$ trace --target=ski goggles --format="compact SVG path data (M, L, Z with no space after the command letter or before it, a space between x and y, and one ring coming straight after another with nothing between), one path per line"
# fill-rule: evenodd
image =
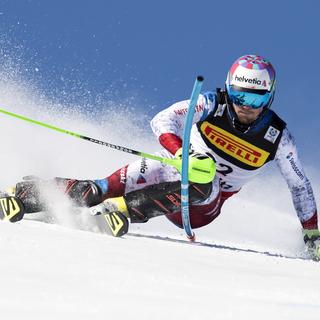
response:
M258 109L264 107L268 105L272 96L272 93L266 90L259 90L242 88L235 86L232 85L228 86L228 95L232 103L233 103L238 106L246 106L250 107L254 109Z

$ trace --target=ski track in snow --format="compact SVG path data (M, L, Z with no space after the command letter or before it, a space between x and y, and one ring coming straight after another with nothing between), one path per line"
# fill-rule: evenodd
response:
M320 264L315 262L273 257L246 252L218 249L202 246L192 246L177 242L127 236L117 239L96 232L94 217L90 217L85 209L74 213L69 201L59 194L53 192L48 196L57 204L49 214L35 214L16 224L0 222L0 309L1 319L104 319L114 317L121 319L214 319L319 319L320 303ZM287 187L278 173L271 167L259 178L255 180L227 202L220 217L210 225L195 231L198 241L295 257L304 252L300 225L295 213ZM47 178L58 176L84 179L105 177L124 164L137 159L132 156L8 117L0 114L0 132L2 139L0 189L16 184L25 175L32 174ZM117 144L148 152L154 151L157 145L148 128L145 133L132 122L132 113L121 117L115 112L102 111L101 116L106 121L97 121L39 97L34 89L8 81L0 83L2 108L79 133ZM185 240L183 230L178 229L161 216L145 224L131 225L129 232ZM307 168L319 204L319 175L317 169Z

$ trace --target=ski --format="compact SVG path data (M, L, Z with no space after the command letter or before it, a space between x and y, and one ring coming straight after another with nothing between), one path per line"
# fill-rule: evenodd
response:
M2 196L4 197L0 197L0 220L3 220L12 222L16 222L22 219L24 215L25 212L24 207L20 199L16 197L12 196Z
M120 237L127 233L128 232L129 224L128 220L125 216L125 215L118 211L113 211L115 212L111 212L98 215L94 216L96 217L97 224L101 232L111 235L115 237Z
M127 236L152 239L162 241L166 241L175 243L179 243L185 245L191 245L211 248L223 250L227 250L237 252L242 252L263 255L278 258L289 259L294 260L313 261L317 262L320 259L312 253L307 251L306 256L294 256L286 255L278 253L266 251L262 251L248 248L243 248L225 245L198 241L191 242L187 240L173 238L164 236L133 233L128 233Z

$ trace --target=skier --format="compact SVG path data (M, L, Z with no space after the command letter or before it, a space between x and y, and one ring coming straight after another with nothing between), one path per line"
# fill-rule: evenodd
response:
M192 228L198 228L208 224L217 218L225 201L240 191L241 187L255 177L267 163L274 160L287 183L292 195L293 203L302 226L304 240L309 247L320 246L320 235L318 227L317 210L312 188L299 159L295 142L284 121L270 108L274 99L276 79L274 68L268 60L256 55L245 55L235 61L228 73L224 89L202 94L198 98L191 134L190 160L197 162L206 159L215 163L217 170L212 182L203 184L200 180L190 182L190 220ZM90 207L91 213L104 217L114 236L120 236L128 231L128 217L132 223L146 222L152 217L164 215L177 226L182 228L180 209L180 174L175 168L153 160L143 158L118 170L106 178L94 180L81 180L56 178L55 182L78 204ZM189 101L185 100L176 103L156 115L151 122L151 128L164 148L158 153L164 157L181 157L182 137L183 126L188 107ZM39 190L44 182L24 181L17 184L15 194L24 204L26 212L35 212L43 209L43 204L39 199Z

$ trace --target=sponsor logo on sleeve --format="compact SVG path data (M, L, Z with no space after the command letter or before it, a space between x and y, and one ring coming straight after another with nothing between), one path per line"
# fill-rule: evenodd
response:
M137 180L137 184L141 184L146 183L146 179L145 179L144 175L148 169L146 158L142 158L140 165L140 173Z
M280 133L281 132L277 129L271 126L270 125L264 137L264 139L265 139L270 142L273 143L275 143L276 140Z
M126 166L122 168L121 167L120 174L120 183L122 184L126 184L127 178L126 179L127 173L127 166Z
M293 156L293 153L291 151L287 156L286 158L289 159Z
M145 174L147 169L148 169L147 163L146 162L146 158L142 158L140 168L140 172L141 174Z
M303 173L301 172L296 163L294 160L293 154L291 151L286 157L288 160L293 170L297 175L300 178L298 179L304 180L305 177Z
M250 166L258 168L265 164L266 161L270 154L270 153L246 141L239 138L224 130L205 121L201 126L201 131L212 144L217 148L221 150L232 157Z
M174 113L177 115L186 115L188 111L188 108L181 108L183 109L174 110ZM195 112L203 112L204 108L204 105L196 105L195 108Z

